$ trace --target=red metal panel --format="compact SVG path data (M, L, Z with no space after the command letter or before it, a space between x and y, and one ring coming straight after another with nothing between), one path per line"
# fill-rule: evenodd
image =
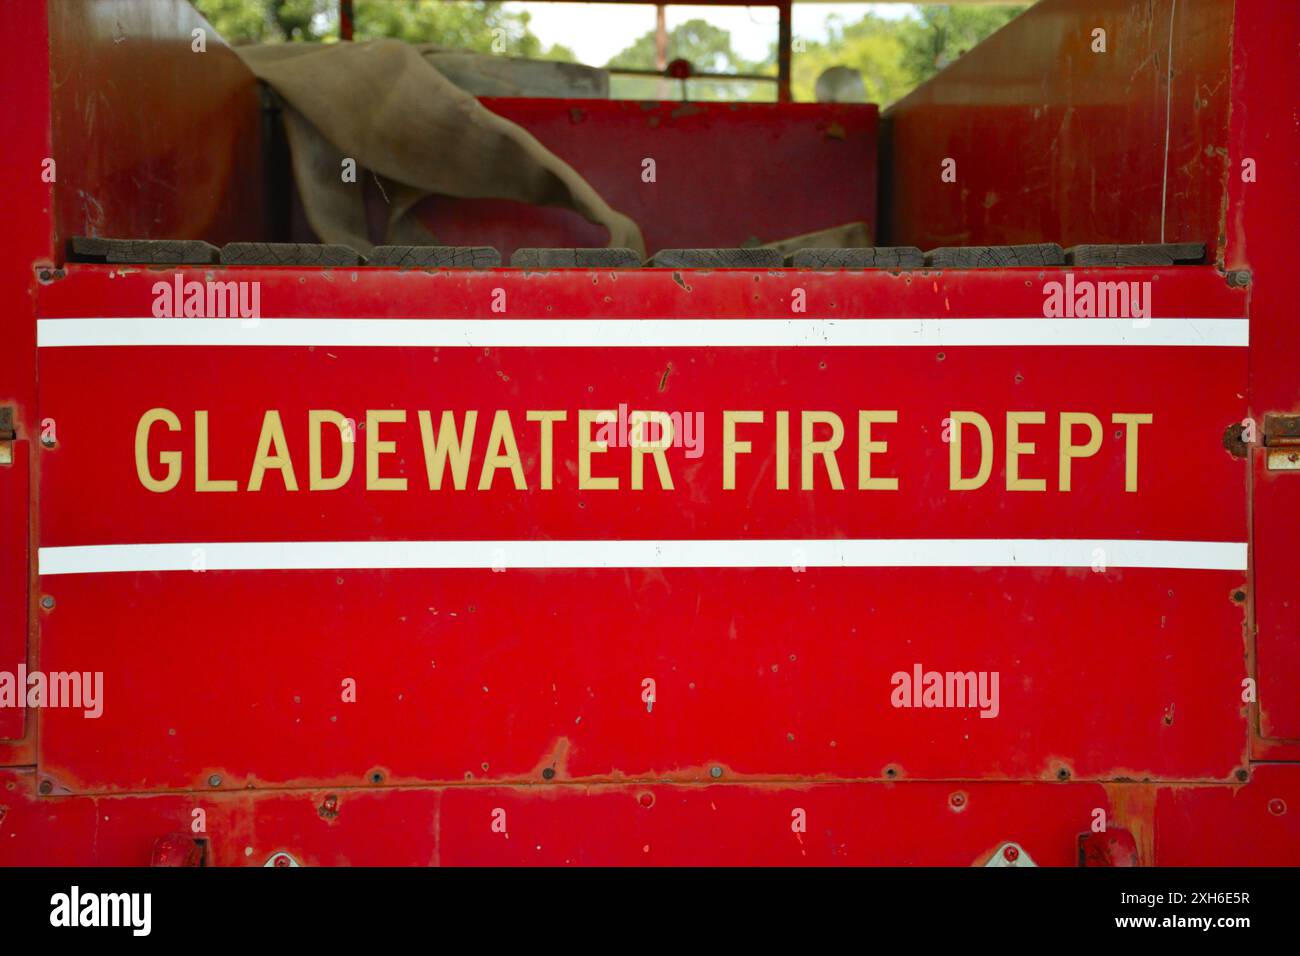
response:
M29 443L24 440L13 442L13 462L8 465L0 465L0 499L11 512L0 525L0 671L15 675L28 658L28 586L30 569L27 512L29 501ZM20 707L12 708L0 705L0 739L18 740L24 736L26 710Z
M1064 244L1204 241L1212 259L1218 246L1227 155L1231 0L1096 0L1043 0L892 107L884 116L886 147L882 155L882 233L889 243L934 246L1058 241ZM1106 30L1106 53L1091 52L1096 29ZM944 159L956 160L956 181L940 179Z
M52 187L46 176L45 162L51 155L47 115L32 105L48 102L50 83L47 22L43 3L28 3L5 9L6 30L19 54L0 59L0 91L7 119L5 146L0 151L0 174L11 187L0 192L0 210L5 224L0 265L0 405L13 408L15 460L11 466L0 466L0 498L4 511L0 526L0 670L10 670L28 658L28 586L32 566L28 560L28 531L34 508L29 492L34 475L30 441L40 431L36 400L35 309L39 269L52 265L49 213ZM0 766L33 762L31 734L24 742L0 742ZM23 726L32 727L21 711L0 709L0 739L23 735Z
M522 126L581 173L611 206L632 217L642 228L648 251L684 247L736 247L782 239L859 220L875 230L877 109L874 105L814 104L661 103L597 100L485 98L484 105ZM572 212L499 200L460 200L434 196L420 206L419 216L441 243L497 246L507 262L514 247L604 246L607 232ZM645 160L654 160L654 181L644 180Z
M265 230L262 192L260 100L254 76L186 0L62 0L49 4L52 137L59 175L55 192L55 230L60 243L75 235L165 239L196 238L217 243L262 238ZM203 30L204 51L197 50L193 30ZM45 121L43 112L26 105L23 112Z
M109 700L99 720L68 710L50 711L39 763L53 785L75 791L201 787L215 773L223 786L357 784L377 772L388 782L536 779L549 767L559 779L702 778L713 764L747 779L896 777L1229 779L1245 762L1241 571L896 569L491 571L479 570L180 572L46 577L58 607L44 619L43 667L104 671ZM1042 538L1244 541L1245 465L1222 449L1222 430L1243 415L1243 348L687 348L601 349L333 348L54 348L43 351L41 374L64 440L43 462L43 547L142 542L557 539ZM227 276L264 279L264 301L342 316L480 314L498 287L525 317L783 314L797 282L814 310L842 317L1042 315L1042 283L1060 275L1027 271L931 275L669 272L433 275L407 272L228 271ZM287 492L275 478L258 493L145 492L131 457L137 421L148 407L209 411L211 476L244 478L266 409L278 409L301 472L308 408L334 408L361 421L367 408L407 408L409 420L384 434L397 443L389 474L410 476L413 491L385 496L352 484L332 493ZM899 424L887 433L899 492L776 491L769 439L736 493L721 491L720 410L780 409L900 408ZM517 492L499 477L490 491L425 491L415 410L471 407L490 410L570 409L570 426L557 428L555 489L537 489L538 435L521 425L517 435L531 491ZM669 451L678 490L599 493L575 489L574 409L619 405L703 412L706 454L696 462ZM1052 477L1052 492L1017 496L993 485L967 497L947 493L942 419L965 406L985 411L998 427L1008 409L1044 410L1040 456L1025 474ZM963 710L919 715L890 708L890 674L946 659L1007 674L1003 718L986 722ZM1108 432L1104 453L1079 465L1074 492L1056 491L1055 416L1063 410L1150 412L1139 493L1125 493L1122 432ZM156 273L105 279L105 269L83 267L50 289L45 315L141 314ZM1158 315L1234 317L1244 303L1211 269L1159 269ZM648 714L639 693L645 676L660 681L660 703ZM186 454L194 439L189 425L157 445ZM338 686L349 676L364 690L355 704L340 704ZM839 468L857 474L850 442ZM480 438L470 462L475 477L485 449Z
M1226 236L1228 269L1250 270L1251 412L1261 426L1269 413L1300 414L1300 382L1294 358L1294 234L1291 223L1277 211L1300 207L1300 138L1293 92L1300 84L1300 62L1296 58L1294 40L1300 33L1300 6L1239 3L1233 29L1232 122ZM1300 578L1296 541L1300 539L1300 472L1267 471L1262 448L1258 450L1252 494L1253 524L1253 585L1260 736L1300 741L1300 602L1296 598L1296 583ZM1272 744L1260 752L1274 759L1300 759L1300 746L1284 750Z
M1300 837L1300 770L1292 766L1258 766L1250 783L1234 786L1111 784L906 783L731 786L552 786L252 791L111 797L38 797L33 772L0 771L0 865L148 865L154 841L168 832L192 832L195 810L202 810L209 866L262 866L276 852L287 852L304 865L763 865L979 865L1002 841L1016 841L1039 865L1076 866L1078 834L1089 832L1100 808L1109 826L1133 833L1141 865L1296 865ZM805 833L792 830L795 810L804 810Z

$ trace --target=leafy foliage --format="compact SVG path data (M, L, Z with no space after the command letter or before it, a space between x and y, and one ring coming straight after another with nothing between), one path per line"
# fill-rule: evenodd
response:
M868 101L888 106L1019 14L1025 6L921 5L915 14L892 21L869 13L852 23L835 14L828 18L826 41L806 41L793 54L792 81L795 100L813 100L816 77L829 66L844 65L862 73ZM454 3L437 0L355 0L354 36L359 40L389 37L481 52L574 61L574 52L560 45L545 47L529 28L530 14L506 8L500 0ZM225 39L231 43L330 40L338 36L337 0L191 0ZM668 35L668 59L685 58L700 72L777 75L775 43L762 61L748 61L733 50L730 33L699 18L676 25ZM776 84L756 81L695 79L687 82L688 98L718 100L772 100ZM679 98L680 83L657 77L612 76L610 94L617 98L644 99ZM651 29L609 60L608 67L655 69L655 35Z

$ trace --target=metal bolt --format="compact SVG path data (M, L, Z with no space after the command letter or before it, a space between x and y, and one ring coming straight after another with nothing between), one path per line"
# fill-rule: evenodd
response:
M207 781L210 787L218 787L221 785L222 779L220 775L216 774L209 775L208 781Z
M716 779L722 777L722 768L719 766L713 766L710 770L710 776Z
M1020 852L1015 846L1006 846L1003 851L1003 858L1009 862L1013 862L1018 859Z
M1249 774L1247 770L1243 769L1236 770L1235 776L1238 781L1245 782L1249 779Z
M53 597L49 595L45 595L41 599L40 603L42 607L47 610L53 609L55 605L55 601Z
M554 778L555 774L554 768L548 767L542 770L542 775L544 779L549 780Z
M42 780L38 787L38 792L42 795L47 795L51 793L53 789L53 785L51 781L47 780Z

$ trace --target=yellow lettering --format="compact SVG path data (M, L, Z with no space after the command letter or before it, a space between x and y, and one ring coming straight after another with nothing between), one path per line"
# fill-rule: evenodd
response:
M1102 445L1102 425L1097 417L1088 413L1075 413L1063 412L1060 418L1059 485L1061 491L1071 491L1071 480L1072 460L1076 458L1086 458L1095 455ZM1073 433L1074 425L1086 425L1091 433L1086 445L1073 445Z
M593 423L600 423L604 424L617 422L619 416L615 410L603 410L581 409L579 413L579 490L618 490L618 479L614 477L593 477L591 473L591 455L607 452L607 443L603 441L593 441L590 434L590 428Z
M736 486L736 454L750 453L752 446L751 441L741 441L736 439L736 427L738 423L754 424L763 422L763 411L735 411L723 410L723 490L734 490Z
M541 490L552 490L553 484L553 426L554 422L567 420L566 411L539 411L528 411L526 417L529 422L539 422L540 438L540 452L539 456L540 484Z
M443 410L437 435L433 432L431 414L426 410L419 410L418 417L427 475L430 490L439 490L448 461L450 460L454 490L465 490L477 415L475 410L465 411L463 431L456 431L453 411Z
M887 423L896 423L898 419L898 410L881 410L875 411L859 410L859 490L898 490L899 482L897 477L872 477L870 458L872 454L887 452L887 441L872 441L871 436L871 425L876 422Z
M814 476L815 456L819 455L823 457L832 489L843 490L844 486L834 453L841 445L844 433L842 420L835 413L820 411L804 411L801 419L802 425L801 484L802 490L812 490L814 486ZM832 431L831 437L824 441L815 441L813 436L816 424L830 424Z
M354 465L355 439L350 433L351 424L341 413L331 410L309 410L309 491L325 491L339 489L350 479ZM334 476L326 478L322 474L322 426L327 423L336 426L340 437L341 458L338 473Z
M961 411L953 411L950 416L951 431L950 450L950 490L973 490L982 487L991 475L992 463L992 433L988 421L981 415L975 412ZM962 478L962 429L967 423L976 427L980 437L980 463L976 475L971 478Z
M1131 413L1117 413L1112 415L1112 423L1126 425L1126 459L1125 488L1126 492L1136 492L1138 480L1138 426L1144 424L1151 424L1153 420L1153 414Z
M159 480L152 476L148 459L148 442L152 425L157 422L163 422L170 431L179 431L181 427L178 417L171 411L165 408L153 408L144 413L138 423L135 440L135 456L138 477L144 487L150 491L160 493L169 491L177 485L181 476L182 453L178 451L161 452L158 457L160 462L167 466L167 476Z
M248 486L250 492L260 491L265 472L269 470L276 470L280 472L286 490L291 491L298 490L294 472L287 450L287 443L278 411L269 409L265 414Z

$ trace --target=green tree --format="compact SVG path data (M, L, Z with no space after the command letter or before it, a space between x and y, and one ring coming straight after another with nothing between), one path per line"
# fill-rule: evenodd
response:
M501 0L449 3L438 0L354 0L354 39L361 40L384 37L480 52L574 61L574 52L558 44L545 48L529 28L530 14L506 10ZM338 37L338 0L193 0L194 4L223 38L232 43L328 40Z
M988 6L938 5L920 7L920 18L907 18L900 24L904 50L902 63L919 84L942 69L1025 10L1026 6Z
M357 40L385 37L479 52L571 61L576 59L572 51L560 45L545 47L529 29L530 13L506 10L500 0L474 2L446 3L438 0L356 0L354 34Z
M840 17L832 15L827 22L828 38L826 42L805 41L804 51L792 54L792 87L794 98L799 101L815 100L815 81L821 73L832 66L841 65L858 70L862 74L868 102L886 105L906 94L916 84L915 76L903 66L904 43L897 23L867 13L862 19L846 25Z
M730 32L700 19L693 19L677 25L667 33L667 60L686 59L697 72L722 73L775 73L774 58L765 63L748 61L733 51ZM740 81L699 79L689 81L687 92L690 99L733 100L774 99L775 84ZM655 78L613 75L611 79L611 95L617 98L642 99L677 98L681 95L678 81L667 82ZM651 29L609 60L607 67L656 70L656 33Z
M337 0L192 0L194 6L228 43L272 42L293 40L310 41L337 34Z

